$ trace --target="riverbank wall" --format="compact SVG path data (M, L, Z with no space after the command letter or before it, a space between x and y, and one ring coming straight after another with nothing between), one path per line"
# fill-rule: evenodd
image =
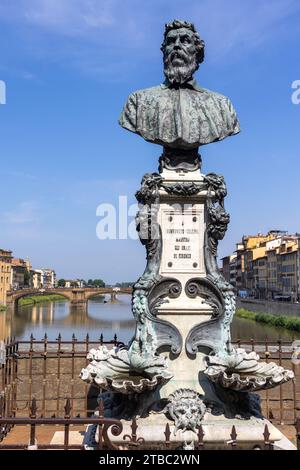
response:
M260 300L250 299L245 299L237 298L236 301L237 308L242 308L257 313L266 313L271 314L277 316L281 316L300 317L300 304L289 303L285 302L277 302Z
M20 299L18 304L22 306L27 305L32 305L40 303L50 302L57 301L67 301L67 299L63 296L56 294L51 294L47 295L41 295L25 297Z

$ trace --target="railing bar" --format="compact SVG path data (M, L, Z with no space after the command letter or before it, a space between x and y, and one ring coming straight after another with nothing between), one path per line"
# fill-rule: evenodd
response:
M65 425L67 421L71 425L94 424L101 424L110 425L119 424L120 422L119 420L111 418L98 418L100 417L92 418L33 418L25 418L19 417L21 418L0 418L0 424L5 424L5 423L9 424L20 425L28 425L33 423L37 425Z
M294 417L294 421L296 424L297 418L297 398L296 381L296 370L294 362L292 362L292 370L294 374L294 379L292 380L293 396L293 401Z
M18 341L15 343L21 345L25 345L32 344L30 340L27 341L23 340L22 341ZM44 345L44 340L34 340L34 345ZM61 344L65 344L72 345L73 340L63 340L62 339ZM103 338L103 344L113 344L115 343L115 339L110 340L106 342ZM86 344L85 340L77 340L76 338L76 343L79 345L84 345ZM57 340L48 340L48 345L55 345L57 344ZM95 340L90 340L90 345L99 345L99 341ZM124 344L121 342L117 341L119 345L120 344ZM243 342L243 344L247 344L247 342ZM257 344L261 344L258 341ZM291 344L287 342L286 344ZM277 343L273 343L274 345ZM232 343L235 344L235 342Z
M4 390L5 388L5 364L1 365L1 390Z
M269 395L269 391L267 390L265 391L266 409L266 413L267 419L270 419L270 408ZM268 338L266 335L265 342L265 351L266 363L270 362L269 361L270 354L269 349L269 345Z
M36 401L34 397L30 408L30 417L31 421L30 428L30 446L34 446L36 442L36 425L35 420L36 422L36 416L37 410Z
M86 337L86 341L85 358L85 366L86 368L89 362L89 361L87 358L88 353L90 349L89 334L87 333ZM89 384L88 385L85 381L85 396L84 405L85 410L84 412L86 417L88 414L88 402L87 398L88 394Z
M13 369L13 373L12 392L12 409L14 416L16 412L17 391L17 385L16 383L17 377L18 363L15 354L13 356L13 366L12 364ZM16 350L15 345L14 344L14 354Z
M58 341L58 347L57 352L58 356L57 373L57 398L56 405L57 403L56 410L57 415L59 415L59 410L60 402L59 398L60 394L60 388L61 370L61 335L59 332Z
M31 333L30 339L30 343L29 360L29 378L28 385L29 391L28 389L29 398L29 402L33 401L32 400L32 381L33 363L33 336Z
M42 415L45 416L46 408L46 392L47 372L47 354L48 340L47 335L45 332L44 340L44 344L43 363L43 378L42 397Z
M69 424L65 424L64 429L64 446L65 450L67 450L69 445L69 429L70 431L69 426L70 426Z
M283 392L282 385L281 383L279 387L280 405L280 424L284 424L283 413ZM278 340L279 354L279 365L282 366L282 346L281 339Z
M75 358L74 356L76 351L75 350L76 339L74 334L73 333L72 342L72 354L71 373L71 408L72 406L71 414L72 412L71 416L73 416L74 410L74 383L75 365Z

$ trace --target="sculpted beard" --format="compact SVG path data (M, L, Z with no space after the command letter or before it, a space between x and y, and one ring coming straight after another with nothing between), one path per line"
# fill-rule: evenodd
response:
M192 77L193 73L199 68L196 58L196 54L189 55L182 51L181 52L177 51L178 57L183 58L184 64L182 65L173 65L174 52L164 56L164 73L169 83L174 84L182 84Z

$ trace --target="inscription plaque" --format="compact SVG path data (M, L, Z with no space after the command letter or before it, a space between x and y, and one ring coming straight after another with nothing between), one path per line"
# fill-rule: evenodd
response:
M162 233L164 234L163 241L162 270L164 272L200 273L204 271L203 252L204 215L203 209L198 207L196 208L177 210L162 210Z

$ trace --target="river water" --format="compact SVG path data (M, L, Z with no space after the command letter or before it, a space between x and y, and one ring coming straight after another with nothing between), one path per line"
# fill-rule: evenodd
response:
M77 307L71 307L68 301L56 301L24 306L19 306L17 311L9 310L5 312L0 312L0 341L9 336L15 336L19 339L28 340L32 332L35 339L41 340L46 332L49 340L54 340L61 334L63 340L70 340L73 332L78 340L83 340L88 332L91 340L98 340L102 332L104 340L110 341L117 334L118 339L126 343L132 338L135 326L131 311L131 300L129 296L123 295L114 304L109 301L110 297L105 298L101 297L89 300L87 308ZM280 338L284 341L291 341L295 339L300 339L300 333L294 332L279 328L275 328L248 320L235 318L232 325L232 340L248 341L252 338L258 341L264 341L267 336L270 341L276 341Z

